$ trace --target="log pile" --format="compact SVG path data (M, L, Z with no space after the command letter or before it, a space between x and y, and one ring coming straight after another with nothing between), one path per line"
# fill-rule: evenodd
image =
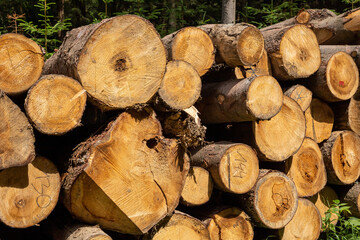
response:
M0 221L6 225L4 232L14 233L8 227L33 229L35 225L42 234L54 239L190 239L261 239L260 227L270 229L282 239L317 239L321 231L321 220L333 200L341 199L351 205L353 215L360 216L360 186L357 181L360 175L360 100L359 80L360 48L355 41L360 32L359 8L337 16L326 10L309 9L301 12L295 17L260 30L249 24L215 24L184 28L161 39L152 24L139 16L127 15L106 19L99 23L74 29L68 32L59 50L44 63L41 49L31 40L17 34L0 35L0 152Z

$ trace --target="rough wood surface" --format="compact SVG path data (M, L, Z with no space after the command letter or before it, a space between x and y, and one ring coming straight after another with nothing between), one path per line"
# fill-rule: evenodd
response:
M44 63L42 48L32 40L22 35L13 33L0 35L0 90L1 90L8 94L19 94L28 90L39 78L43 69Z
M332 133L329 139L325 142L321 148L327 172L328 180L329 183L340 185L351 184L355 182L359 178L360 174L360 137L352 131L348 131L336 131Z
M241 77L240 72L241 71L235 71L237 78L239 79L252 77L253 75L260 76L265 76L272 75L271 67L269 58L266 50L264 50L263 53L260 58L259 62L257 63L253 66L240 66L236 68L242 68L245 73L245 77Z
M193 27L186 27L176 32L162 38L162 42L163 42L167 50L169 60L181 60L185 61L189 63L196 69L200 76L202 76L210 69L213 64L215 60L215 49L211 39L207 33L199 28Z
M74 78L80 81L82 85L92 99L101 107L106 110L110 109L123 108L131 106L135 104L147 102L158 90L165 71L166 61L166 51L157 32L151 23L140 17L133 15L123 15L103 20L97 24L89 25L74 29L68 32L62 44L59 49L46 63L44 69L44 74L63 74Z
M299 197L307 197L312 196L317 193L322 189L323 189L327 182L327 178L325 166L323 161L322 154L318 145L315 141L309 138L305 138L303 143L297 153L296 153L285 162L286 167L285 171L289 177L293 180L296 186L298 193Z
M44 75L28 92L25 102L25 108L27 115L37 130L45 134L58 135L64 134L69 131L80 125L81 118L85 109L86 101L86 92L78 82L71 78L61 75Z
M156 118L154 111L148 107L139 112L131 111L122 113L108 126L107 130L83 143L73 155L71 164L63 184L64 194L64 203L67 208L76 218L92 224L96 223L105 228L124 233L139 235L146 232L167 215L171 214L178 204L180 196L189 168L189 160L184 151L175 139L167 139L162 136L160 123Z
M315 34L307 27L303 25L294 25L296 26L282 28L270 27L261 29L261 33L263 34L265 41L265 48L270 57L272 65L272 75L279 80L292 80L298 78L304 78L308 77L317 71L321 63L319 46Z
M15 228L26 228L37 224L46 218L53 210L58 201L60 190L60 176L58 171L53 163L44 157L37 156L33 162L26 166L10 168L4 170L0 172L0 196L2 203L0 206L0 221L9 226Z
M302 85L296 84L289 88L283 94L291 98L297 102L300 106L303 111L306 111L310 106L312 99L312 92L308 89Z
M342 52L344 52L348 54L352 57L356 64L359 69L360 65L360 45L320 45L321 52L325 52L323 53L329 52L333 52L333 53L341 51Z
M26 165L33 161L35 157L35 148L34 144L35 140L32 127L29 122L25 115L16 104L12 102L10 98L7 97L5 93L0 90L0 169L3 169L16 166L21 166Z
M343 200L344 201L349 204L351 213L351 215L356 217L359 218L360 216L360 183L358 182L357 182L349 189L348 189L342 198Z
M202 99L195 105L201 114L200 115L202 122L210 124L217 123L233 122L250 121L254 121L258 119L269 119L278 113L283 103L283 92L278 82L272 76L262 76L258 77L254 77L241 80L230 80L223 82L204 84L201 95Z
M52 236L54 240L80 240L78 239L85 240L112 240L112 238L107 234L98 226L93 226L82 224L75 224L73 225L67 225L59 226L58 224L56 229L52 227Z

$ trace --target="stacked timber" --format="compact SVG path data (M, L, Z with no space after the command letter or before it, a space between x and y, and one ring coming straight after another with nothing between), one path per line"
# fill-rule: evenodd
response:
M360 135L359 45L343 45L355 43L360 30L360 10L356 9L338 16L327 10L302 10L296 17L260 30L250 24L211 24L195 27L186 27L161 39L153 25L139 16L129 15L119 16L69 31L58 51L44 63L42 49L26 37L15 34L0 35L0 197L0 221L11 228L31 228L40 224L42 230L53 229L52 239L184 239L257 239L262 228L277 234L280 239L317 239L321 233L321 220L335 199L349 203L354 216L360 216L360 186L357 181L360 175ZM73 219L54 210L58 203L64 206Z

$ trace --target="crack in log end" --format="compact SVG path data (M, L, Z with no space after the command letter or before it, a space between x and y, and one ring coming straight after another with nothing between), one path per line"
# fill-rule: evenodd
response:
M343 174L344 176L348 176L351 175L351 166L348 161L347 162L346 156L344 152L344 144L343 135L341 132L340 137L341 150L340 154L339 159L340 157L340 162L343 168Z
M217 221L215 216L213 216L212 219L215 225L218 230L218 234L219 240L222 240L221 234L222 236L221 232L221 228L218 222Z
M306 49L301 48L300 51L299 57L301 61L305 62L306 61L308 56L307 51Z
M282 196L284 195L283 184L274 184L272 190L272 198L274 203L276 207L276 212L272 215L276 216L280 216L279 217L283 216L286 211L290 209L289 200L287 196ZM287 195L286 192L285 195Z
M146 146L151 149L155 148L156 147L158 143L158 139L156 138L152 138L144 141L146 141Z
M165 193L158 182L155 180L155 176L151 168L151 165L149 165L149 167L151 174L152 174L154 183L157 185L163 196L166 204L166 210L167 214L172 214L169 211L169 207L167 198Z
M124 71L128 69L127 65L126 64L126 59L118 59L117 61L116 59L115 67L115 71L123 72Z

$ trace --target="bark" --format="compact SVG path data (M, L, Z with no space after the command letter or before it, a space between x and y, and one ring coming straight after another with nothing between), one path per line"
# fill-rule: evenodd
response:
M225 24L235 24L236 16L236 0L222 0L222 18L221 22Z
M347 189L346 193L340 198L344 200L344 202L348 203L350 207L351 215L358 218L360 217L360 183L356 182L350 189Z

